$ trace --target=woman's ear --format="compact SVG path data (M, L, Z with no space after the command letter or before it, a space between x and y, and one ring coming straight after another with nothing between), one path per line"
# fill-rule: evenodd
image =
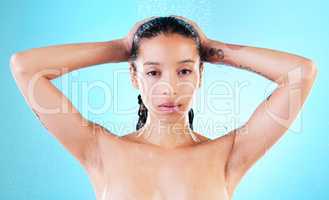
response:
M199 70L199 74L200 76L198 88L200 88L202 84L203 77L204 67L204 62L200 62Z
M137 79L137 68L135 64L136 63L130 62L129 63L130 78L132 83L132 84L135 89L139 89Z

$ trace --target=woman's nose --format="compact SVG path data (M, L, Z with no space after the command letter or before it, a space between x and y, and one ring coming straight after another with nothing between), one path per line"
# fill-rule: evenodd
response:
M163 95L177 95L177 81L175 77L171 76L170 77L164 78L164 80L162 82L161 90Z
M172 96L176 96L177 94L176 90L172 87L167 87L163 89L162 92L163 95Z

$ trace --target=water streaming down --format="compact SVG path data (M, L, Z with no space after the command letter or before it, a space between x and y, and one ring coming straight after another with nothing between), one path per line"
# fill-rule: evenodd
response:
M139 1L137 7L137 13L138 17L142 19L152 16L163 16L174 15L183 16L191 19L196 21L199 26L205 28L209 25L212 18L211 6L211 2L204 0L173 0L169 1L163 0L146 0L142 1Z

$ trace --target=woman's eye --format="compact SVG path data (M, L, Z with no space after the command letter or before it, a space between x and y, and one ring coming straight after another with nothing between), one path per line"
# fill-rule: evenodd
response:
M184 69L180 71L179 74L184 75L190 74L192 71L188 69ZM145 73L149 76L156 76L160 74L160 72L156 71L150 71L147 73Z
M153 76L157 75L157 71L151 71L147 73L147 75L152 76Z
M190 74L192 71L188 69L184 69L179 72L182 72L183 75Z

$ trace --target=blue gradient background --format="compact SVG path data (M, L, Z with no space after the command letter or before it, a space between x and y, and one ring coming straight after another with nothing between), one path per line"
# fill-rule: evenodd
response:
M36 200L41 199L55 200L60 199L95 199L92 187L84 170L74 158L48 133L28 107L20 93L10 73L9 66L10 54L30 48L59 44L110 40L123 37L135 22L146 17L173 14L185 16L197 22L208 37L225 42L271 48L293 53L313 59L317 64L319 71L317 80L300 116L289 130L267 154L252 167L242 180L234 195L234 200L253 199L281 200L302 199L329 199L329 165L328 106L328 94L329 64L328 60L329 32L328 1L233 1L156 1L152 0L140 1L56 1L4 1L0 2L0 56L2 97L0 99L2 113L0 117L2 122L0 146L0 198L5 200L18 199ZM263 99L270 82L254 74L224 66L218 66L207 64L205 74L204 89L217 79L232 84L239 80L247 81L248 85L241 92L240 110L237 114L223 117L206 110L196 109L195 125L197 130L212 138L219 137L229 130L244 123ZM70 83L81 81L90 82L98 80L106 81L113 91L115 97L109 110L100 115L81 112L88 118L102 124L112 131L121 135L133 130L137 119L137 92L131 86L127 72L115 77L116 69L127 69L127 63L99 65L81 70L69 79ZM105 100L101 90L93 89L88 96L90 103L96 108ZM215 123L228 123L226 128L215 130L196 122L210 119ZM215 101L210 103L223 108L228 102ZM121 110L133 108L134 112L122 114ZM80 109L79 100L71 100ZM60 78L53 81L60 88ZM231 116L234 122L227 120ZM202 105L199 100L195 105ZM213 121L216 116L220 121Z

